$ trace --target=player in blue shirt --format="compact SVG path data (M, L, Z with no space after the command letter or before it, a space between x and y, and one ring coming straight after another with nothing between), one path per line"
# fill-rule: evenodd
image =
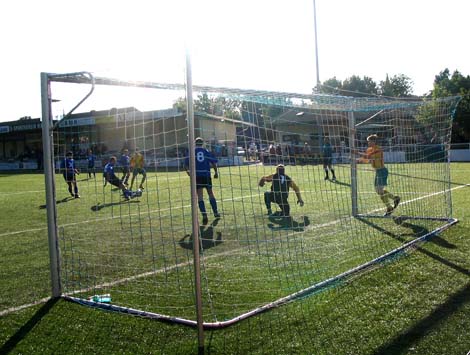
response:
M203 196L203 188L207 190L209 197L209 201L215 218L220 218L220 215L218 211L216 199L212 189L211 168L214 168L214 178L218 178L217 164L218 160L207 150L203 146L204 142L202 138L198 137L195 141L196 146L195 150L196 170L196 184L198 199L198 205L203 217L203 224L207 224L208 220L207 213ZM188 175L190 174L189 167L189 155L185 161L185 165Z
M95 172L95 163L96 157L93 153L91 149L90 150L89 148L87 157L88 167L88 177L91 178L91 174L93 173L93 177L96 177Z
M115 174L114 169L116 162L116 157L112 156L109 161L105 166L104 171L104 176L106 181L110 183L110 184L119 188L122 190L124 198L127 200L129 200L131 196L131 192L128 190L126 188L122 182Z
M119 161L119 163L121 167L123 175L122 180L124 185L128 186L128 180L130 176L130 162L131 158L130 158L128 149L124 149Z
M324 180L328 180L329 178L329 171L327 170L330 170L332 174L332 182L336 181L335 172L332 166L332 161L333 149L329 141L329 137L325 137L324 139L324 143L322 147L323 164L323 168L325 172L325 176Z
M73 153L70 151L66 153L66 157L61 163L61 171L62 169L64 179L68 185L68 190L71 196L76 198L80 198L78 190L78 186L77 184L76 177L79 173L75 165L73 157Z

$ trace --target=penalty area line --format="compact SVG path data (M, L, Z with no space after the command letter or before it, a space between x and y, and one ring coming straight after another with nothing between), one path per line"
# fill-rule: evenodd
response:
M14 307L9 308L2 311L0 311L0 317L7 315L11 313L17 312L21 310L39 305L45 303L51 299L50 297L46 297L31 303L24 304L20 306Z

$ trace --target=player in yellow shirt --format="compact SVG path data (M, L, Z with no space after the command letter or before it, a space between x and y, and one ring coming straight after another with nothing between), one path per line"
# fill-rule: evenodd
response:
M367 137L368 147L365 152L360 152L361 156L360 161L365 162L369 162L376 172L375 181L375 188L377 193L386 206L387 209L384 215L386 216L390 215L400 202L400 197L389 192L384 188L387 186L388 170L384 164L383 151L377 143L378 138L375 134ZM393 207L390 202L393 201Z
M143 185L146 179L145 160L143 154L136 147L135 152L131 158L130 162L130 166L132 170L133 174L131 181L130 190L132 190L133 184L137 175L140 174L142 175L142 179L140 185L139 184L139 189L143 190L144 189Z

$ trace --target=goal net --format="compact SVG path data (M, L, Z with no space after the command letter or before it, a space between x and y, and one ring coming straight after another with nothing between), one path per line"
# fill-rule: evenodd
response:
M56 203L52 221L58 237L56 270L61 295L74 301L98 307L196 326L196 290L201 291L203 320L205 329L222 328L243 319L332 287L364 269L401 254L412 245L433 235L453 224L448 156L452 118L458 99L416 100L309 95L193 86L194 133L190 129L185 85L124 81L81 74L48 77L53 90L49 100L60 96L68 86L97 87L88 99L88 109L79 108L55 122L53 130L54 196ZM191 136L201 137L210 159L217 160L218 179L211 168L212 198L204 188L196 207L198 219L193 220L190 182L198 172L187 172ZM200 284L195 283L193 229L199 232ZM71 158L80 173L63 176L66 160ZM117 180L103 178L103 171L111 161ZM99 106L111 97L118 99L104 110ZM285 182L290 188L289 195L277 192ZM52 103L52 116L61 115ZM136 103L123 105L131 97Z

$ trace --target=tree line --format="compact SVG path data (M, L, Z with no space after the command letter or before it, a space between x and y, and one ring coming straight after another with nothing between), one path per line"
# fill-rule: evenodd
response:
M422 98L426 100L452 96L461 96L462 98L456 110L453 123L452 138L452 143L470 143L470 76L465 76L456 70L452 73L447 68L435 76L432 90L422 97L413 96L413 82L411 78L403 74L390 76L386 75L385 79L377 83L371 78L366 76L362 77L354 75L342 81L334 77L322 82L320 87L314 89L314 93L330 94L359 97L374 96L397 97L418 99ZM220 115L234 119L240 119L251 122L255 114L258 120L268 117L274 117L282 111L275 105L264 105L236 100L220 96L213 96L202 92L194 101L194 111L205 112ZM173 105L183 111L187 110L185 98L181 98ZM287 98L285 104L290 104Z
M362 77L354 75L342 81L334 77L323 82L315 91L326 94L332 94L361 97L368 96L377 96L398 97L413 98L413 81L407 76L403 74L388 76L378 83L366 76ZM462 98L455 113L452 130L452 143L470 142L470 75L465 76L456 70L452 73L447 68L435 76L433 87L424 97L424 99L429 99L453 96L461 96Z

